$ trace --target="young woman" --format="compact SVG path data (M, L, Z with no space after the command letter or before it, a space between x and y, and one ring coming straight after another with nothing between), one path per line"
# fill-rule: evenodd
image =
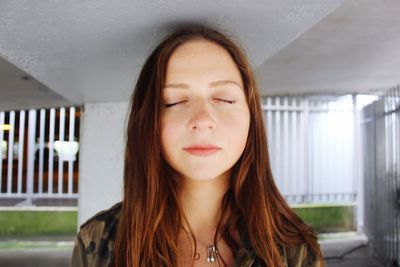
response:
M277 189L272 175L259 95L254 75L242 49L228 37L220 32L205 26L190 25L182 27L165 38L150 55L144 65L137 82L131 101L131 108L127 129L124 177L124 196L123 201L97 214L82 225L76 239L71 266L251 266L324 266L322 255L314 232L293 212Z

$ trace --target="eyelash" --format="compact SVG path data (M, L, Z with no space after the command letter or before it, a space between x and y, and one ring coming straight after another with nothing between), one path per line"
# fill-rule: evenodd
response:
M164 104L165 108L167 108L180 104L184 102L187 102L185 101L182 101L178 102L170 104L165 104L165 106ZM232 104L236 102L233 100L228 100L216 98L219 101L224 102L230 104Z

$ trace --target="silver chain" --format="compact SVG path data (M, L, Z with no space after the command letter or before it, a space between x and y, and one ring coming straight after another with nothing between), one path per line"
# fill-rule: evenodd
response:
M216 244L211 245L207 245L200 241L196 238L196 241L200 244L204 246L207 250L207 262L213 263L217 262L217 258L219 254L219 252L216 247ZM200 254L196 252L196 256L195 260L197 260L200 258ZM187 230L183 228L186 233L191 234ZM216 242L218 242L222 237L221 235Z

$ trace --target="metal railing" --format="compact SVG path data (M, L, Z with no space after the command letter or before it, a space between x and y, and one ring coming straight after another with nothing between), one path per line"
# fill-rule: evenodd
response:
M354 114L355 96L348 95L329 101L316 100L306 96L300 97L267 97L263 99L264 118L267 129L272 167L278 186L290 203L354 202L357 194L357 181L354 168ZM61 109L0 112L0 124L10 124L10 130L0 129L0 140L4 140L0 156L3 173L0 168L0 199L6 198L25 197L29 204L33 198L44 197L77 199L77 177L78 163L75 156L69 156L61 151L72 151L78 140L79 127L75 122L75 108ZM66 138L66 128L69 134Z
M267 129L272 169L277 184L283 194L290 203L354 203L357 193L357 174L354 159L354 127L355 121L353 117L357 116L356 95L346 95L330 100L317 100L307 96L299 97L267 97L263 99L263 105L265 124Z
M77 186L78 170L78 163L77 159L79 146L79 126L76 122L76 107L63 108L58 109L52 108L47 110L43 109L38 110L0 111L0 199L19 199L24 201L22 205L31 205L33 200L40 198L67 199L76 199L78 190ZM65 135L68 129L68 136Z
M364 163L364 229L376 250L390 263L400 262L400 87L398 86L389 91L377 101L369 105L363 109L361 122L362 128L362 132Z

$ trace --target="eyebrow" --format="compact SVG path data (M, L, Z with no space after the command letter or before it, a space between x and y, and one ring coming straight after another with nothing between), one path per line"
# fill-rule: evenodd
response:
M242 89L242 86L238 83L232 80L221 80L219 81L211 82L209 85L209 87L214 87L221 86L227 84L233 84L237 86ZM168 84L163 88L171 88L184 89L188 89L190 86L188 84L182 83L176 83L174 84Z

